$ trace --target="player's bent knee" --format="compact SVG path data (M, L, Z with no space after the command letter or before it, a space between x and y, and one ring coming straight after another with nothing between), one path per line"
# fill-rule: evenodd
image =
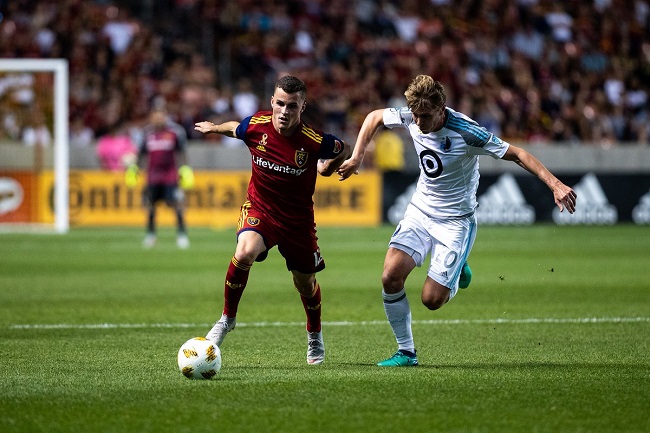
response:
M243 249L236 251L235 257L239 262L252 265L255 262L258 255L255 251L251 250Z
M447 299L440 297L423 297L422 300L423 305L430 310L436 310L442 307L447 301Z
M313 274L308 275L306 274L296 275L294 272L293 276L293 280L294 286L299 293L304 296L309 297L313 297L317 289L315 275Z
M449 290L443 287L442 290L424 290L422 294L421 300L423 305L430 310L436 310L442 307L448 302L449 298Z
M421 298L422 304L430 310L436 310L440 308L449 301L451 292L449 288L437 282L428 276L422 290Z
M268 250L266 250L264 251L258 255L255 259L256 262L263 262L268 256Z
M385 293L397 293L404 288L404 279L399 277L394 274L390 273L384 273L382 276L382 285Z

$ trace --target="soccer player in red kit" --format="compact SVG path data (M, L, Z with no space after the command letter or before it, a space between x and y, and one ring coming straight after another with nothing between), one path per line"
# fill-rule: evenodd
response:
M349 146L337 137L311 127L300 119L306 105L306 84L296 77L284 76L277 81L271 101L272 111L260 111L240 122L230 121L217 125L207 121L195 123L195 129L203 133L217 133L243 140L248 147L252 157L252 172L245 202L242 206L237 229L237 246L226 275L224 293L225 300L223 314L206 336L220 346L226 334L235 327L237 308L248 279L250 269L255 261L263 261L272 247L277 246L293 276L293 284L300 294L307 318L307 333L308 339L307 362L313 365L322 364L325 352L321 326L321 289L314 275L326 267L317 243L313 204L313 198L317 173L329 177L351 153Z
M147 211L146 235L143 242L144 248L150 248L154 246L156 241L156 204L159 200L164 202L175 211L177 223L177 246L182 249L187 249L189 245L184 218L184 198L183 191L179 187L179 179L183 188L191 188L193 181L193 172L186 164L186 148L187 136L182 126L171 121L168 117L166 110L161 107L155 107L150 114L149 124L144 127L141 141L139 145L137 164L133 164L127 168L126 177L127 186L134 187L137 182L137 176L140 168L146 165L147 179L147 185L143 193L143 203Z

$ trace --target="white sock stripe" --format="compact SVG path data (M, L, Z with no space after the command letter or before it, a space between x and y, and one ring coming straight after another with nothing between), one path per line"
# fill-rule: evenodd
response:
M385 297L383 298L383 302L386 304L393 304L401 301L405 299L406 297L406 293L403 293L402 295L396 298L392 299L388 299Z
M587 317L583 318L534 318L512 319L499 318L493 319L450 319L428 320L413 320L412 325L472 325L495 324L602 324L625 323L645 323L650 322L650 317ZM21 329L26 330L36 329L40 330L47 329L141 329L164 328L197 328L210 327L214 323L120 323L80 324L15 324L9 325L8 329L17 330ZM388 325L388 320L360 321L324 321L323 326L365 326ZM302 322L259 322L237 323L237 327L289 327L306 325Z

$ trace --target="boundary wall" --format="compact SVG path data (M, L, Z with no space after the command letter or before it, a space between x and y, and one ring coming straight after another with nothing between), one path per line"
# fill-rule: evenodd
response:
M623 222L650 224L650 146L628 144L607 148L592 145L556 144L523 146L539 159L562 180L577 190L579 208L575 215L561 214L555 209L550 191L538 180L515 164L481 156L481 182L477 193L479 205L477 213L480 224L507 225L525 225L537 222L551 222L557 224L612 224ZM391 184L398 193L392 197L383 197L387 190L382 185L382 173L367 170L345 182L338 182L335 175L328 179L320 178L314 199L318 225L379 225L382 221L394 224L399 220L412 193L419 170L418 157L405 146L406 167L398 179L391 178ZM188 147L189 161L196 171L197 187L187 193L188 223L194 225L231 226L236 223L240 206L244 199L250 167L250 155L245 147L229 147L191 140ZM127 190L123 182L123 174L101 170L93 148L70 150L70 225L143 225L140 189ZM37 174L32 171L35 150L13 143L0 143L0 223L27 219L37 222L51 222L54 185L53 154L47 150L43 155L43 170ZM162 210L159 221L164 225L173 225L173 214Z

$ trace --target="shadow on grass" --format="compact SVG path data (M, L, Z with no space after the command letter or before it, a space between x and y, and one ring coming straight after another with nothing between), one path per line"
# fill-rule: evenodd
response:
M575 369L632 369L647 370L648 366L643 364L623 363L604 363L570 362L525 361L527 362L512 362L508 363L498 362L491 363L485 362L475 362L448 364L432 364L420 363L418 366L410 368L390 367L377 367L376 364L368 363L364 363L342 362L337 364L342 366L359 367L375 367L380 370L403 369L423 370L467 369L476 370L508 370L531 369L560 369L564 370ZM336 364L329 364L331 366Z

